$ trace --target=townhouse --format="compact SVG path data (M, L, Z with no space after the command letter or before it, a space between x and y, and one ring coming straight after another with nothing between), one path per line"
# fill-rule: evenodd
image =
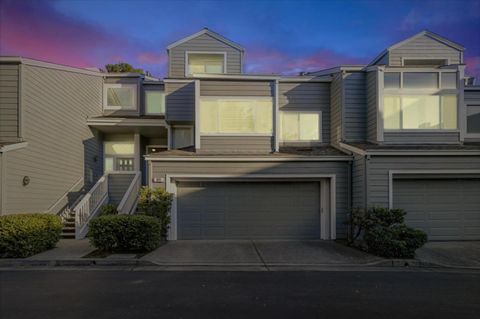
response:
M463 47L432 32L424 31L388 48L368 65L340 67L294 76L244 74L245 51L240 45L207 28L168 46L168 76L162 80L137 74L108 73L62 66L16 57L1 57L0 62L0 168L1 172L0 205L2 214L44 211L75 214L77 239L83 236L89 219L93 218L102 204L109 202L118 205L120 213L135 212L137 192L140 186L163 187L175 195L169 239L242 239L255 238L278 239L333 239L346 237L348 215L353 207L367 208L374 206L405 208L408 224L426 230L431 240L459 240L480 239L480 92L464 74Z

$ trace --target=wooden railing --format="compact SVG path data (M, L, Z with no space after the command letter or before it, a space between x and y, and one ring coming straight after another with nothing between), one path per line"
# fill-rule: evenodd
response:
M108 202L108 175L103 175L92 188L73 209L75 216L75 235L76 239L81 239L85 237L88 230L88 223L97 213L102 205Z
M135 211L137 204L137 200L139 193L141 185L141 172L136 172L136 173L128 188L123 197L117 208L119 214L131 214Z

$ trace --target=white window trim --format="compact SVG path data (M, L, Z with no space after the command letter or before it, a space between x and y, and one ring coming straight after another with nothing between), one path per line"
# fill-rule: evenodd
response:
M144 92L145 98L145 102L144 100L145 106L145 114L148 115L164 115L166 114L166 102L165 91L163 90L145 90ZM147 94L150 93L163 93L164 95L164 107L165 111L163 112L156 113L154 112L148 112L147 103Z
M189 55L192 54L206 54L219 55L223 55L224 60L223 61L223 73L221 74L227 74L227 52L223 51L185 51L185 77L192 77L193 75L194 74L189 74Z
M311 111L303 110L299 111L295 110L281 110L280 113L280 134L279 138L281 143L286 143L284 144L293 143L310 143L314 142L321 143L323 142L322 129L322 111ZM315 114L319 114L319 138L314 140L285 140L282 138L283 126L282 113L296 113Z
M459 100L458 93L454 93L450 94L439 94L440 98L440 110L443 103L442 96L451 95L456 95L457 101L457 129L444 129L440 128L436 129L417 129L419 128L411 129L405 128L395 129L391 129L385 128L385 119L382 119L384 132L390 133L419 132L417 133L440 132L460 132ZM388 91L384 89L384 96L390 96L395 95L400 97L400 125L403 126L403 103L402 96L409 96L410 94L400 94L399 93L395 94ZM440 125L442 125L442 112L440 111ZM422 96L419 94L412 94L410 96ZM381 115L384 116L384 111ZM422 94L425 95L431 95L429 94Z
M475 106L480 107L480 104L465 104L465 137L468 138L480 138L480 133L468 133L468 114L467 116L468 111L468 107L473 106Z
M262 137L260 136L270 137L274 135L274 129L275 112L274 114L275 102L274 97L268 96L199 96L199 105L201 100L202 99L208 99L215 100L219 99L240 100L267 100L267 99L272 101L272 133L241 133L243 132L235 133L202 133L201 131L202 129L200 123L200 118L198 121L199 132L200 136L226 136L224 137L233 136L238 136L253 137L257 136ZM201 111L200 104L199 107L199 115Z
M138 102L137 98L138 94L137 92L138 88L137 84L132 84L112 83L104 83L103 100L103 109L106 110L137 110L138 108L137 106ZM133 97L134 105L126 106L109 106L107 102L108 102L108 95L107 93L109 88L132 88L133 90Z

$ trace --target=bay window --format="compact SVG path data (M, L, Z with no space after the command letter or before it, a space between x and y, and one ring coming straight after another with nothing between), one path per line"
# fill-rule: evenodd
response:
M321 113L317 112L301 112L285 111L281 113L281 139L284 141L320 141Z
M444 130L457 129L457 95L393 95L384 97L384 128L387 130Z
M187 72L186 76L197 74L221 74L226 73L225 68L225 53L196 53L186 52L187 68Z
M104 84L104 110L135 110L137 107L137 85L133 84Z
M271 135L273 126L273 101L271 97L200 97L200 130L201 134L220 134Z

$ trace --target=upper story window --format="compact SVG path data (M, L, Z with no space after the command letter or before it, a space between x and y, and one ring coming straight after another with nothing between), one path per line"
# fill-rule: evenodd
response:
M186 76L190 76L194 74L221 74L226 73L226 53L197 53L187 52L186 55L187 65L186 72Z
M403 59L403 66L414 67L438 67L448 65L448 60L444 59Z
M438 72L403 72L403 88L409 88L416 89L420 88L425 89L429 89L438 88Z
M393 88L399 88L401 87L400 83L401 79L400 73L398 72L386 72L384 75L384 88L388 89Z
M108 84L104 84L104 110L135 110L137 107L137 85L133 84L110 84L106 83Z
M160 115L165 114L165 95L164 91L160 91L146 90L145 93L145 113L149 115Z
M321 136L320 134L321 130L321 112L298 112L286 111L281 113L281 139L284 141L321 141Z
M457 89L458 83L457 72L384 72L384 89L415 89L413 90L423 89L432 90L441 88L442 89Z
M203 134L227 134L250 135L271 135L273 131L273 101L271 97L200 97L200 132Z

